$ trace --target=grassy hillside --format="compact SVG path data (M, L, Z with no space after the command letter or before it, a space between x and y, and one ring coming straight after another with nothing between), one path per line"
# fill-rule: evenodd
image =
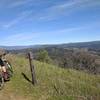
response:
M55 66L42 63L35 61L34 61L36 73L37 79L37 85L34 86L29 82L24 79L21 73L25 73L24 74L31 79L30 70L28 62L28 60L23 57L17 57L13 55L14 56L9 56L8 58L12 64L14 69L14 76L11 80L10 82L6 83L4 88L1 92L0 90L0 100L100 100L100 76L87 74L86 73L68 69L64 70L66 69L59 68Z

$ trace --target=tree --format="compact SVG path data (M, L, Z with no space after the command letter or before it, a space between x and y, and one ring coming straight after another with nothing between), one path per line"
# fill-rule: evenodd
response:
M40 50L37 54L37 60L41 61L42 62L50 63L51 62L51 58L49 57L48 52L44 49L42 50Z

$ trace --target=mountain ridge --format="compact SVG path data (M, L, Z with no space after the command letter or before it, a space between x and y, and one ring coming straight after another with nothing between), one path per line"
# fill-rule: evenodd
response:
M32 49L36 48L40 48L51 47L66 48L86 48L95 49L93 48L98 49L100 49L100 41L91 41L89 42L83 42L69 43L55 44L47 44L35 45L31 45L23 46L25 45L21 46L0 46L0 48L10 50L19 50L23 49L34 48Z

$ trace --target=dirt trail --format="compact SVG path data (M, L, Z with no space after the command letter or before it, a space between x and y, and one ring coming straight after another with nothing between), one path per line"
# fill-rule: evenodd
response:
M18 96L16 96L12 93L8 93L4 94L5 93L0 93L0 100L29 100Z
M14 94L13 93L4 93L4 92L0 93L0 100L30 100L31 99L25 98L25 97L17 96ZM0 91L1 92L1 91Z
M19 96L11 91L9 88L9 83L7 83L7 85L6 83L4 87L1 91L0 89L0 100L29 100L29 99L25 97Z

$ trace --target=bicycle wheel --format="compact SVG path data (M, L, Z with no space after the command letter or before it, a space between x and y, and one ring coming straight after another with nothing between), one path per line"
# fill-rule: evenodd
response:
M13 75L13 69L10 63L7 62L7 67L8 65L7 70L7 71L10 77L14 76Z
M4 79L2 74L0 74L0 91L4 86Z
M8 77L9 78L13 76L13 69L11 65L8 61L4 61L5 65L7 71Z

